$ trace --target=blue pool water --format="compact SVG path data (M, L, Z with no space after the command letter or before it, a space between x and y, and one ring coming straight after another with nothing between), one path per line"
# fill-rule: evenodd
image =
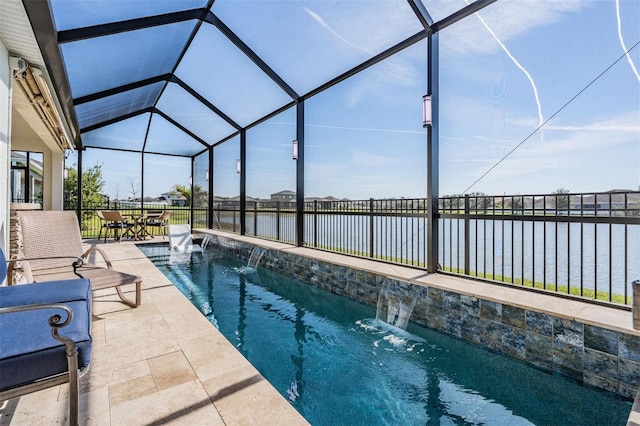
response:
M204 255L170 256L167 245L139 247L156 265L261 373L313 425L531 425L625 425L632 404L607 393L580 386L568 380L546 374L517 361L506 358L434 331L411 324L405 331L375 319L376 309L338 296L291 278L260 268L255 272L247 268L245 263L210 248Z

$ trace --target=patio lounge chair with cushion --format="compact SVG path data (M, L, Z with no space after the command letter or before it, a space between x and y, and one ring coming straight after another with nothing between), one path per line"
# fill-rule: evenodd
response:
M134 275L114 270L111 261L103 250L94 246L83 252L82 240L76 214L72 211L20 211L16 213L21 226L23 248L22 253L17 259L27 258L21 262L23 271L28 282L38 282L69 279L80 277L90 279L93 290L97 290L115 287L122 303L135 308L141 304L141 277ZM122 286L135 284L135 301L127 299L123 293ZM74 257L82 260L74 263L73 268L69 266L69 259ZM104 266L95 263L98 254L103 258ZM92 263L87 263L91 259Z
M88 370L91 356L92 342L90 333L91 323L91 284L87 279L75 279L6 287L0 287L0 334L2 341L0 348L0 401L4 401L37 391L69 382L69 425L78 425L79 398L79 377ZM0 283L4 280L7 270L4 254L0 249Z

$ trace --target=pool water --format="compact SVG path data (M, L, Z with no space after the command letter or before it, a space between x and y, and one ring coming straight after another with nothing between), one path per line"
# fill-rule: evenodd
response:
M169 247L156 245L139 247L174 284L312 425L417 425L422 424L461 425L625 425L632 404L608 393L581 386L571 381L541 372L529 366L437 332L410 323L405 332L376 319L375 309L259 267L257 272L247 268L245 263L210 247L204 255L169 255Z

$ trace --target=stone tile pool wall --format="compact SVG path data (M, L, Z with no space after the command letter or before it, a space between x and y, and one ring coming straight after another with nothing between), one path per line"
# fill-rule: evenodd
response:
M567 319L430 286L390 278L386 276L346 266L334 264L288 252L269 248L264 254L259 265L298 279L331 292L376 307L380 288L384 282L391 283L400 296L412 295L416 301L410 320L416 323L442 332L480 346L488 350L526 362L546 372L567 377L579 383L598 388L620 395L626 399L633 400L640 384L640 337ZM255 244L216 235L212 237L217 245L248 261Z

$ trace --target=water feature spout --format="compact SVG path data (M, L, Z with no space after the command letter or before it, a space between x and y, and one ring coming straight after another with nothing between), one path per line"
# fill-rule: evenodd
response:
M261 247L254 247L250 255L248 262L247 267L251 268L255 270L257 267L262 257L266 251L266 249Z
M402 329L406 329L409 320L415 304L415 298L408 293L406 289L401 288L398 282L393 280L385 279L380 289L377 306L376 319L382 320L389 324Z
M266 249L261 247L254 247L251 253L248 261L247 266L243 266L235 269L236 271L244 275L255 275L257 267L262 257L266 251Z

